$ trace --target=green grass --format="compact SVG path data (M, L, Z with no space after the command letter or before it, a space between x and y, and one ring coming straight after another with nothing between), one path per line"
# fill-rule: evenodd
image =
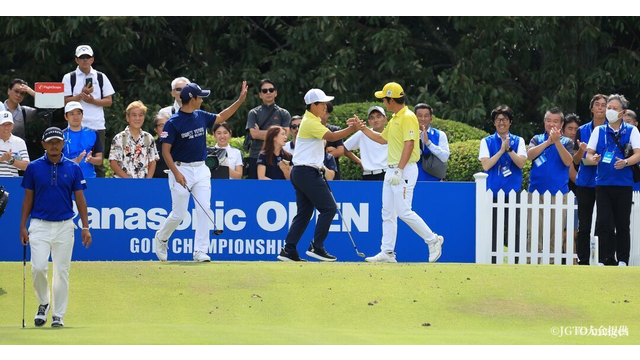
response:
M30 264L27 269L27 329L20 329L22 306L22 263L0 263L0 344L380 344L639 344L640 337L640 268L451 264L284 263L268 262L213 262L208 264L143 262L76 262L72 263L70 302L63 329L51 329L48 322L44 328L34 328L33 318L37 305L31 283ZM562 326L628 326L629 335L616 338L585 336L553 336L550 329Z

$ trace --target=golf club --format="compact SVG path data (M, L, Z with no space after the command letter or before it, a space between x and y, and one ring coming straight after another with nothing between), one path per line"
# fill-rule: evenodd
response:
M342 219L343 224L348 233L350 239L358 256L364 258L365 254L358 251L358 250L352 236L340 209L334 195L333 194L326 178L323 174L322 176L325 182L326 183L332 198L335 204L341 219Z
M192 189L186 187L194 201L194 202L198 204L202 210L207 216L213 225L214 227L213 234L218 235L222 234L223 232L223 230L221 229L217 229L215 223L211 217L208 213L195 197L192 192Z
M25 312L26 292L26 258L27 246L23 244L23 299L22 324L22 328L25 328Z

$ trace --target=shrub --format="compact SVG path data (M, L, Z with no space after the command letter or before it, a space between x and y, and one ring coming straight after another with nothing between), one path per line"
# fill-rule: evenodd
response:
M488 133L483 130L475 128L466 124L451 120L447 120L434 117L432 124L433 127L445 132L450 144L460 142L464 142L470 140L480 140L489 135Z
M480 145L480 140L468 140L470 141L459 142L451 144L450 147L451 154L448 161L446 181L474 181L473 174L483 171L480 161L477 159Z

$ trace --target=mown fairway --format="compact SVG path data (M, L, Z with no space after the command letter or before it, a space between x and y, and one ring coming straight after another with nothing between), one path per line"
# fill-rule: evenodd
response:
M270 262L213 262L208 264L143 262L76 262L72 263L70 303L63 330L50 328L51 314L44 328L34 328L33 319L37 306L32 287L30 265L27 265L27 329L20 328L22 314L22 263L0 263L0 344L451 344L640 344L640 268L451 264L284 263ZM628 326L629 335L615 338L592 336L553 336L552 328L565 326Z

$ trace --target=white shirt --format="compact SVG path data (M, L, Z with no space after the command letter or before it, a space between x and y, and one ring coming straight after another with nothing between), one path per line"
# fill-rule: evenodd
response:
M178 112L180 110L180 106L177 101L178 100L174 100L174 104L170 106L165 107L160 110L159 113L166 113L170 117L174 114Z
M447 162L450 155L450 151L447 136L444 131L439 130L439 145L435 145L432 141L427 147L437 158L443 162ZM427 135L421 131L421 137L423 144L427 144L428 139ZM427 130L427 134L431 128L427 129Z
M226 147L222 147L215 145L216 148L224 148L227 152L227 159L220 165L227 166L231 169L235 170L237 166L243 166L242 153L237 149L228 145ZM228 178L232 179L231 176Z
M6 111L6 109L3 103L1 101L0 103L0 111Z
M478 159L481 160L484 158L491 158L487 143L486 138L481 140L480 146L479 155ZM526 157L527 156L526 149L523 138L518 136L519 144L517 150L516 148L516 153L518 156L522 156Z
M600 127L606 126L611 127L608 123L607 125L603 125L596 127L592 133L588 143L588 149L596 150L599 141L599 137ZM633 149L640 149L640 133L637 127L633 126L630 138L630 142ZM610 139L611 141L615 143L614 139Z
M291 147L292 141L288 141L284 146L283 149L287 152L293 155L295 150L295 149Z
M24 161L30 161L25 141L15 135L11 135L7 141L0 139L0 156L7 152L11 150L12 153L18 153L19 157ZM0 177L18 177L19 175L18 171L19 169L13 165L9 165L8 162L0 162Z
M93 78L93 89L92 96L96 99L100 99L101 91L97 76L97 71L91 67L90 73L86 75L77 67L76 72L76 81L74 89L71 89L71 85L70 74L65 74L62 80L65 89L63 94L66 96L73 96L79 94L85 85L86 78ZM103 107L88 103L84 101L80 100L80 102L83 108L83 116L82 125L94 130L105 130L105 120ZM105 74L103 74L103 81L102 96L103 98L114 94L115 92L109 80Z
M372 140L361 132L357 132L347 140L344 143L345 149L351 151L360 149L360 157L362 162L362 166L364 171L382 170L387 168L387 144L380 144Z

